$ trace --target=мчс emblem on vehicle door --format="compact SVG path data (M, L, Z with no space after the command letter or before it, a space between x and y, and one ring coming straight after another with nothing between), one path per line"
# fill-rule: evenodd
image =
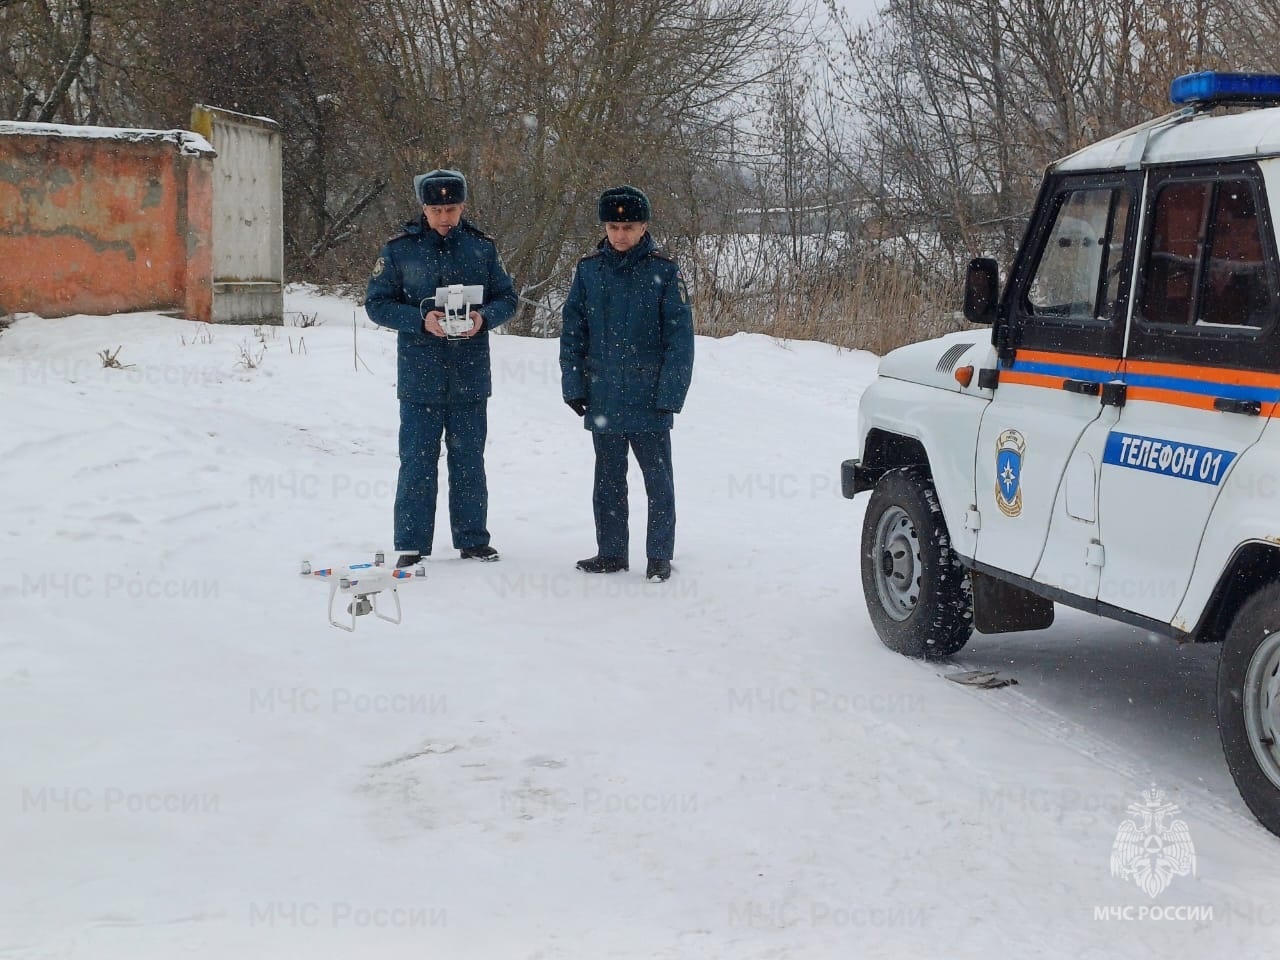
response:
M1020 484L1022 464L1025 447L1025 438L1018 430L1009 429L1002 432L997 439L995 492L997 505L1006 516L1015 517L1020 515L1022 508L1022 493Z

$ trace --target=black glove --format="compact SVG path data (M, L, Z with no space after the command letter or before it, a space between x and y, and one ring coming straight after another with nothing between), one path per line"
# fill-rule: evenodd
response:
M584 416L587 408L586 400L579 398L565 400L566 405L568 406L580 417Z

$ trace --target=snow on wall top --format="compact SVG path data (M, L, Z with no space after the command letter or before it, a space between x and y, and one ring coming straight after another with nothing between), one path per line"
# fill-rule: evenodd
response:
M1280 154L1280 108L1265 108L1229 115L1193 114L1164 125L1139 127L1086 147L1054 164L1051 169L1055 171L1071 171L1113 169L1135 166L1140 158L1142 166L1210 159L1240 159Z
M274 130L279 130L280 124L275 120L269 117L247 114L219 107L210 106L205 104L196 104L193 109L193 125L197 123L196 119L201 113L217 115L227 120L261 126ZM318 99L322 102L333 99L332 95L322 94Z
M61 137L72 139L106 139L132 143L151 143L164 142L176 144L183 155L214 157L216 152L206 138L196 133L183 130L156 130L10 121L0 121L0 135L19 135Z

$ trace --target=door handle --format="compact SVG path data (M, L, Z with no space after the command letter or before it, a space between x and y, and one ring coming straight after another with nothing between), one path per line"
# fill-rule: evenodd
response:
M1258 416L1261 412L1261 402L1254 400L1244 400L1232 398L1218 397L1214 401L1213 405L1215 410L1252 416Z
M1066 379L1062 382L1061 389L1071 392L1083 395L1096 396L1100 394L1101 390L1101 384L1094 381L1071 379Z

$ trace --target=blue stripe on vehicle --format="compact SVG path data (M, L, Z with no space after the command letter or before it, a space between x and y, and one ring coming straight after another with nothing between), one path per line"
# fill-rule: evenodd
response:
M1015 361L1012 367L1014 371L1026 373L1103 383L1116 379L1118 375L1113 371L1105 371L1066 365L1019 361Z
M1121 381L1132 387L1146 387L1207 396L1264 402L1280 402L1280 388L1207 381L1160 375L1130 373L1119 373L1055 364L1015 361L1012 367L1013 371L1101 383Z
M1202 381L1166 376L1128 373L1123 378L1129 386L1154 388L1208 396L1267 402L1280 401L1280 388L1271 388L1259 386L1232 384L1213 381Z

